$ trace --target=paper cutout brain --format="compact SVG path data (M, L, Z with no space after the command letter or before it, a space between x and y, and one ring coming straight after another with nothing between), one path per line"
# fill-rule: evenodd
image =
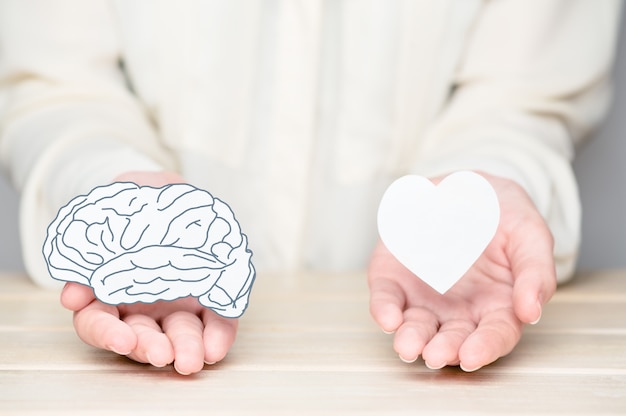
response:
M162 188L140 187L133 183L118 183L93 189L88 195L76 197L60 210L54 221L50 224L43 248L43 253L51 276L57 280L77 282L92 287L97 298L107 304L151 303L160 300L172 300L193 295L203 305L226 317L239 317L246 308L256 272L251 262L252 252L247 249L247 239L229 206L205 191L187 184L172 184Z

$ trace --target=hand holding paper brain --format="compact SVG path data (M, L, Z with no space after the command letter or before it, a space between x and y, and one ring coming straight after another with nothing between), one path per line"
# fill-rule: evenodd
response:
M133 183L115 183L110 185L96 188L87 195L76 197L60 210L55 220L50 224L43 251L51 276L59 280L76 282L92 287L97 298L105 303L114 304L143 302L148 303L191 296L197 297L201 304L226 317L238 317L245 311L256 272L251 262L252 252L247 249L247 240L228 205L204 191L187 184L173 184L161 188L141 187Z

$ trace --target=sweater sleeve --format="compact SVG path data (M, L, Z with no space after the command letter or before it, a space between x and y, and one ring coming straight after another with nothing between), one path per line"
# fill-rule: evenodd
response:
M30 276L41 285L55 285L48 275L41 251L47 227L60 207L73 197L87 192L95 186L110 182L120 173L131 170L156 170L171 166L170 158L162 147L147 114L129 89L121 67L121 59L114 19L108 4L105 0L60 0L52 2L44 0L7 0L0 2L0 161L13 184L20 192L20 235L25 266Z
M615 50L621 5L619 0L544 0L537 2L521 0L486 1L484 9L470 35L463 59L457 71L456 84L449 103L425 138L420 157L414 169L421 175L434 176L461 169L479 170L511 179L523 186L548 224L555 238L554 254L559 282L567 280L574 272L580 238L581 210L577 187L571 164L576 146L602 118L610 102L610 74Z

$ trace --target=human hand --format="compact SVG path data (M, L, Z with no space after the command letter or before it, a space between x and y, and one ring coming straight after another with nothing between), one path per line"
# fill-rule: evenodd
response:
M199 304L196 298L191 297L169 301L161 301L150 304L107 305L96 299L90 287L70 282L65 285L61 295L61 304L74 312L74 327L79 337L88 344L124 355L136 361L161 367L173 362L176 370L181 374L191 374L200 371L205 363L212 364L224 358L234 341L238 324L237 320L222 317ZM178 175L170 172L130 172L116 177L116 181L133 182L139 185L159 187L172 183L181 183L185 181Z
M377 323L386 332L395 332L393 347L403 361L413 362L421 355L429 369L438 369L448 365L460 365L464 371L474 371L509 353L520 340L524 324L538 322L543 307L556 290L556 276L553 257L553 238L546 224L525 191L513 181L484 174L498 194L501 213L500 222L495 236L482 255L468 271L449 291L442 295L423 282L396 260L380 241L372 254L368 275L370 294L370 312Z

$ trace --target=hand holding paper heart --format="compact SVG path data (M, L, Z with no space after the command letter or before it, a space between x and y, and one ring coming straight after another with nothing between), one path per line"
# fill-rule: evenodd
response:
M460 171L448 176L436 185L426 178L414 175L405 176L392 183L383 196L378 213L378 226L381 239L389 251L405 266L421 279L442 294L455 284L480 256L495 234L499 221L499 206L496 194L489 182L478 174L467 171Z
M457 269L456 276L464 276L441 295L398 260L382 242L378 244L372 255L368 271L368 282L370 290L370 312L383 331L394 333L394 349L404 361L415 361L420 355L429 368L440 368L447 365L460 365L465 371L473 371L509 353L520 340L523 325L537 321L541 315L542 306L550 299L556 288L556 275L554 265L552 236L543 218L524 189L511 180L481 173L495 191L500 209L500 220L493 237L466 272ZM449 178L436 178L437 186L422 178L424 187L439 192ZM454 245L443 245L443 253L437 256L453 263L455 256L445 249Z

